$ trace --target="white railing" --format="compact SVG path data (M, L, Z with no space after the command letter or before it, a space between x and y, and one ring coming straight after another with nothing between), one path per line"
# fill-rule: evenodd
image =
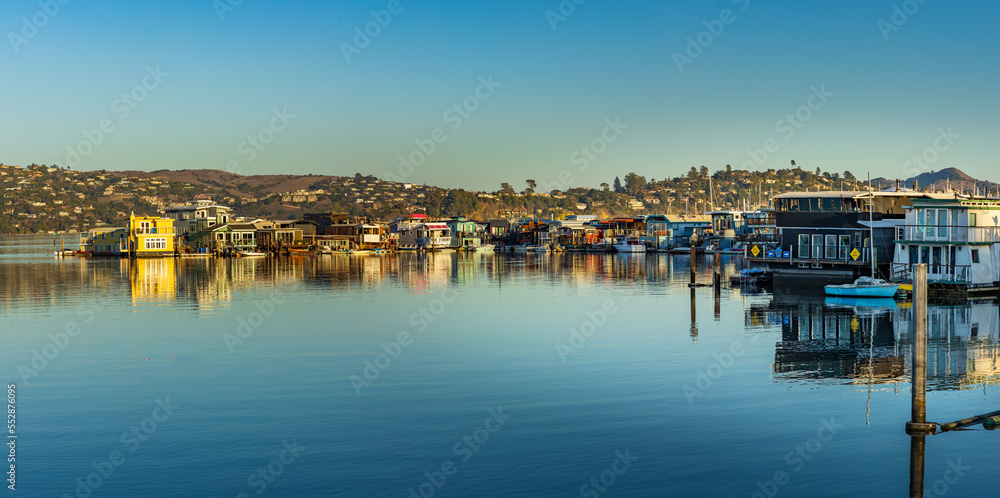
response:
M133 234L138 235L171 235L175 234L175 229L172 227L141 227L139 228L134 228L132 231Z
M935 282L946 282L971 283L972 279L971 265L938 265L928 264L928 281ZM908 263L892 263L890 269L891 280L900 281L912 279L913 273L913 265Z
M900 227L902 232L898 239L909 241L963 242L989 243L1000 242L1000 227L977 227L946 225L905 225Z

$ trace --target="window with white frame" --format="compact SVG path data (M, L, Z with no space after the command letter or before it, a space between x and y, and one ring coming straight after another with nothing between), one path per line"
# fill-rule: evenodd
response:
M150 250L164 250L168 249L167 242L167 238L146 238L145 241L145 249Z

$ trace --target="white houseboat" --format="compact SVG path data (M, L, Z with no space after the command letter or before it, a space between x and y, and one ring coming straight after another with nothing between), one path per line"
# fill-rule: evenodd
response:
M1000 200L996 199L949 196L949 198L925 199L914 199L912 208L907 208L905 224L898 228L892 265L892 279L899 282L912 282L914 264L928 263L928 282L932 290L968 293L996 293L1000 287Z

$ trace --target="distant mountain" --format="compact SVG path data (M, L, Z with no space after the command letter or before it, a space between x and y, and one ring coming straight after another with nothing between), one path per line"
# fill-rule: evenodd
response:
M1000 188L1000 184L977 179L956 168L947 168L942 170L926 172L901 181L901 187L913 188L915 181L921 190L927 189L943 191L949 188L956 191L965 192L973 191L977 188L981 191L985 188L992 190ZM873 184L888 188L895 185L895 179L880 178L872 179Z

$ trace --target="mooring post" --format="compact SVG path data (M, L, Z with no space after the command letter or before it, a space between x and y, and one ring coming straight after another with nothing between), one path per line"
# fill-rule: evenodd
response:
M914 266L913 287L913 325L912 379L911 421L906 424L906 431L911 434L921 434L934 433L935 425L926 422L926 378L927 334L927 301L928 295L927 276L928 264L919 264Z
M696 282L696 247L692 245L690 252L690 284L693 286Z
M717 290L721 287L721 258L719 254L715 254L713 257L714 261L714 279L713 283Z

